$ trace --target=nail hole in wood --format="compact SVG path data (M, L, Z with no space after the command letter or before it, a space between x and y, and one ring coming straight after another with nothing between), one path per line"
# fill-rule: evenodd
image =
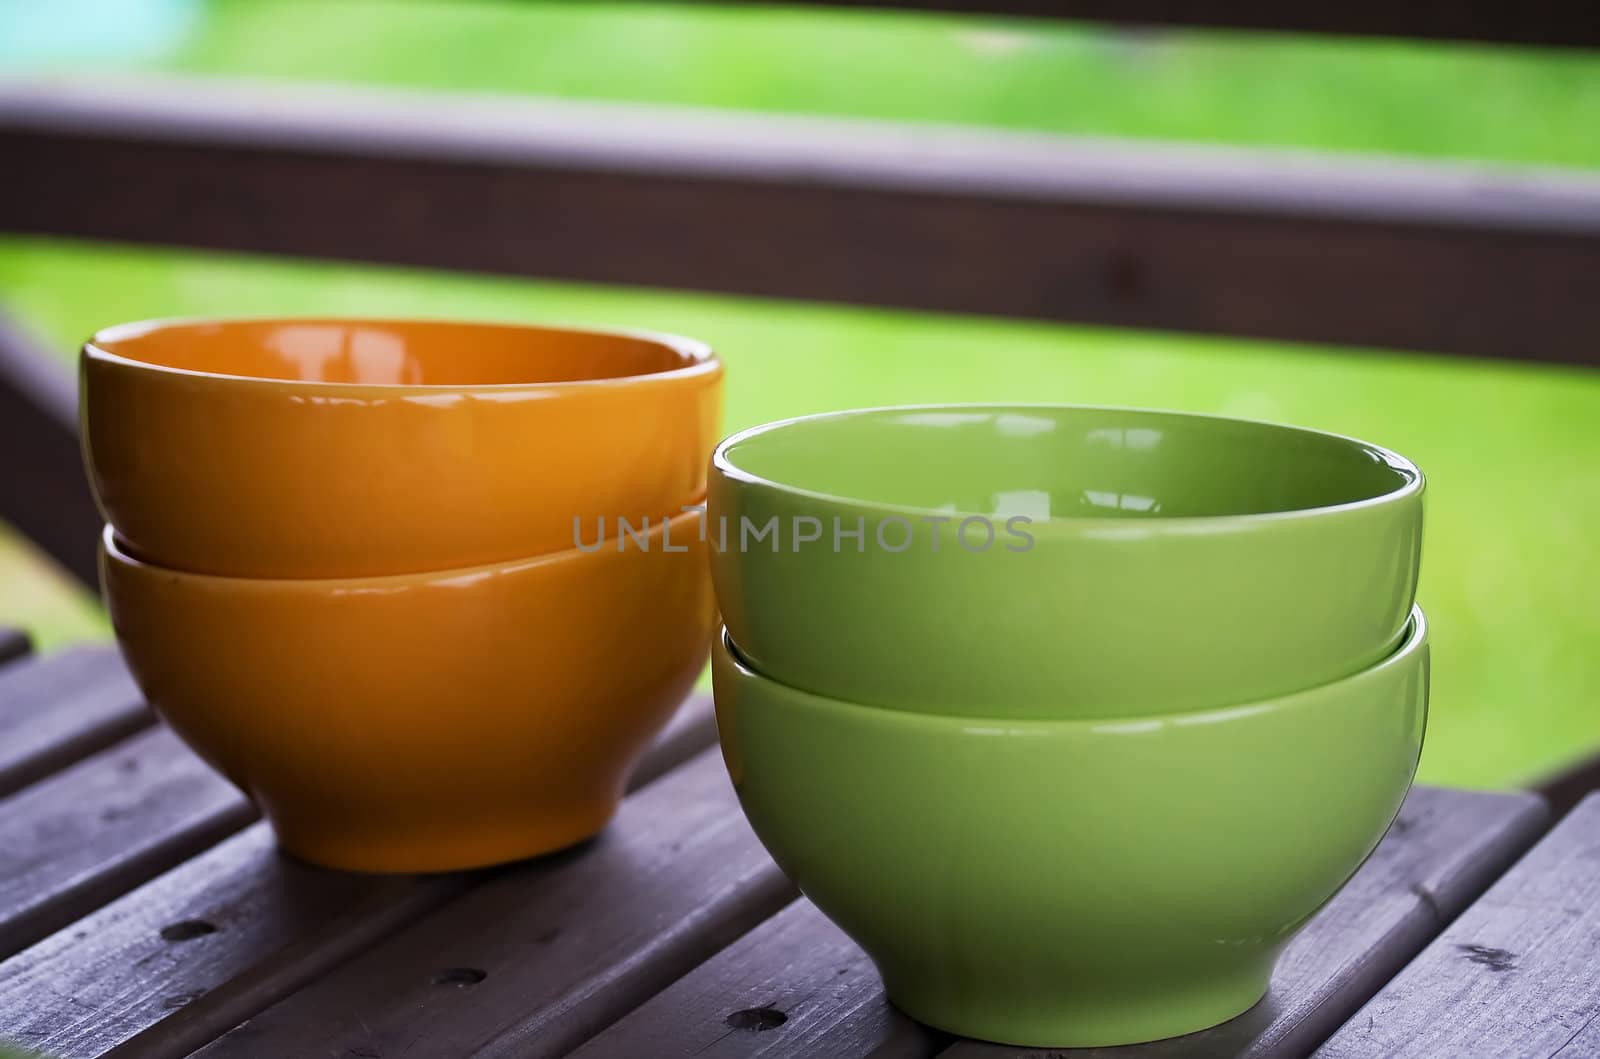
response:
M442 970L433 976L432 981L434 985L447 985L459 987L469 987L480 983L485 980L487 976L486 972L478 968L464 967L455 967Z
M218 928L210 922L199 919L190 919L176 922L161 928L160 935L164 940L171 942L181 942L211 934L216 932Z
M725 1024L734 1029L762 1032L774 1029L784 1024L788 1017L780 1011L769 1007L758 1007L734 1012L726 1017Z
M1504 949L1474 944L1460 944L1456 947L1462 952L1463 958L1486 967L1493 973L1504 973L1516 969L1516 954Z

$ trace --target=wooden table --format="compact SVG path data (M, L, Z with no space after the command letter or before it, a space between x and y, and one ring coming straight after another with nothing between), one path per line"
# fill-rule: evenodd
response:
M870 962L777 872L741 816L717 752L709 702L691 698L637 772L629 798L605 835L573 851L490 871L442 876L363 876L318 870L280 856L251 806L150 716L114 650L98 646L27 658L24 639L0 635L0 792L0 1038L58 1056L432 1057L581 1055L585 1059L699 1055L944 1056L956 1059L1031 1054L952 1038L917 1025L886 1004ZM1600 798L1592 797L1547 834L1547 808L1536 796L1417 788L1379 850L1286 952L1265 1002L1214 1031L1140 1047L1069 1053L1144 1057L1299 1056L1334 1058L1600 1055Z

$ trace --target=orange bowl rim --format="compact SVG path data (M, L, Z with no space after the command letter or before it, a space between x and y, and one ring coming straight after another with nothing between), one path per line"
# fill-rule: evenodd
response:
M163 317L115 324L97 330L81 347L85 358L137 371L215 381L231 386L248 386L304 391L373 392L394 397L410 394L550 392L658 384L702 376L719 377L723 369L720 359L707 343L685 336L645 329L588 326L555 322L537 323L497 320L466 320L444 317L322 316L268 315L229 317L195 316ZM106 348L102 343L125 341L162 328L201 325L236 326L274 323L347 324L399 327L440 324L468 328L507 328L538 332L563 332L634 339L664 346L690 363L668 370L594 379L460 384L370 383L286 379L179 368L125 356Z

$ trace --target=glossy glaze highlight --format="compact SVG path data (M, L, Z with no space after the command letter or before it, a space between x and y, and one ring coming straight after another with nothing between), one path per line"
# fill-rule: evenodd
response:
M574 517L643 518L675 513L703 492L706 460L719 432L722 367L702 344L673 336L490 324L344 319L220 321L160 321L109 328L93 337L81 357L82 427L90 480L102 511L136 555L171 568L223 576L301 578L377 576L479 565L572 548Z
M821 694L900 710L1044 717L1198 709L1272 696L1334 680L1372 665L1395 649L1414 598L1421 560L1423 477L1405 458L1367 443L1314 431L1210 416L1071 406L924 406L837 413L760 426L728 438L716 450L708 484L713 533L712 559L720 606L735 643L759 670L786 684ZM781 540L755 540L740 528L777 524ZM802 543L812 526L821 527L820 542Z

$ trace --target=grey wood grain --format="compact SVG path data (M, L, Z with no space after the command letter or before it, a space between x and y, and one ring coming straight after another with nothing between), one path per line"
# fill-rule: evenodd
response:
M265 822L254 825L0 965L0 1037L64 1059L85 1059L115 1051L120 1055L181 1055L210 1041L222 1031L464 887L465 876L379 876L325 871L280 855Z
M932 1056L950 1038L919 1024L889 1005L869 957L803 897L632 1012L574 1053L574 1059L705 1056L710 1059L830 1056L837 1059L868 1055L883 1058Z
M520 1057L563 1054L702 961L790 899L794 892L763 851L740 814L718 753L710 750L628 798L610 829L586 847L508 869L234 1029L199 1054L205 1057L351 1055L510 1055Z
M1600 1055L1600 793L1589 796L1314 1054L1320 1059L1430 1059L1437 1057L1493 1056L1497 1059L1578 1059Z
M0 665L22 657L28 654L31 649L31 640L23 630L8 627L0 626Z
M1321 156L1234 148L1141 144L1006 132L582 102L457 96L128 77L0 85L0 229L852 303L1594 364L1600 302L1588 295L1600 273L1600 181L1585 173ZM138 173L140 179L106 182L102 172Z
M8 794L155 722L114 647L92 646L74 648L0 666L0 795Z
M11 954L210 845L252 820L254 812L238 791L187 750L169 731L158 727L39 782L0 803L0 956Z
M423 876L377 876L325 871L277 854L268 825L259 822L0 964L0 1036L66 1059L186 1055L411 921L494 873ZM690 698L643 759L629 783L632 789L659 778L713 741L708 697Z

